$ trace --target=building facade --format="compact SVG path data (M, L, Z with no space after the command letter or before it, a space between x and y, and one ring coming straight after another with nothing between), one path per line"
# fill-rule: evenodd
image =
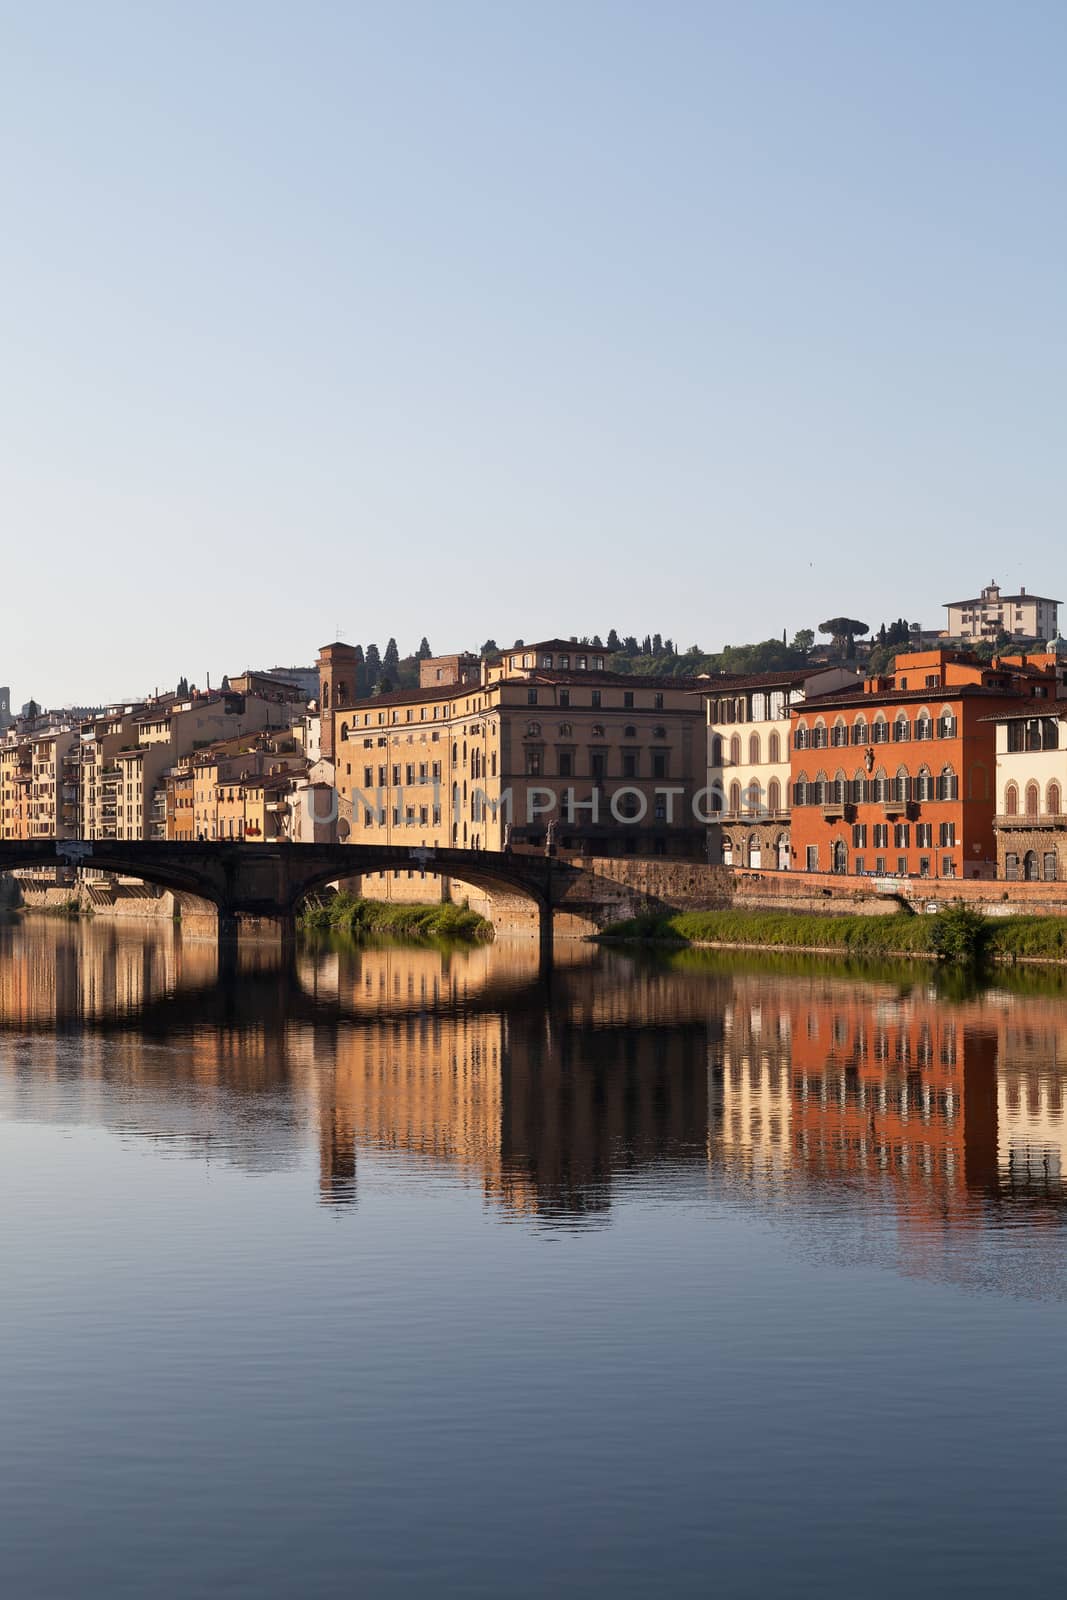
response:
M996 876L996 747L993 716L1033 706L1034 698L1056 698L1057 676L1034 667L1010 668L983 664L961 653L935 651L898 658L895 672L792 713L792 861L798 870L864 875L945 878Z
M996 718L997 876L1008 880L1049 881L1067 878L1067 818L1064 798L1067 793L1067 709L1049 706L1036 715L1026 711L1016 711Z
M325 646L320 658L323 758L333 764L338 800L338 835L353 842L494 850L551 850L570 855L613 854L704 856L706 826L693 809L707 772L704 721L695 680L642 678L612 672L607 655L553 639L481 664L479 679L386 694L353 703L350 696L351 664L342 645Z
M793 709L820 696L857 682L855 673L845 667L821 671L799 669L716 680L702 691L707 727L707 785L712 809L721 811L721 832L715 828L709 838L709 854L726 865L757 869L790 870L790 716Z
M1014 594L1003 594L998 584L991 582L978 597L946 604L947 622L945 633L949 638L975 641L995 639L1001 632L1017 638L1052 640L1058 633L1058 601L1028 593L1024 587Z

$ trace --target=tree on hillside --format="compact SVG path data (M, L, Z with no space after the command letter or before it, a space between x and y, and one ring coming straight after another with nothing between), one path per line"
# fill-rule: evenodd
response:
M631 657L635 657L640 654L640 650L636 636L626 636L623 642L623 650L626 656Z
M613 627L608 633L606 643L606 649L610 652L617 652L621 650L622 646L622 642L616 630Z
M655 633L652 637L652 647L651 652L655 657L663 654L663 641L662 637L659 633Z
M500 653L499 647L494 638L489 638L483 644L480 651L480 657L488 659L498 656Z
M378 646L373 642L367 646L365 657L365 663L367 683L372 688L378 683L382 669L382 662Z
M190 694L189 684L187 679L184 675L178 682L175 693L178 698L185 698Z
M375 696L392 692L394 685L393 681L389 674L383 671L379 678L374 690Z
M646 635L642 641L640 653L646 656L652 656L652 639L650 635Z
M367 695L369 687L364 654L361 645L355 645L354 650L354 693L356 698L361 698Z
M813 648L815 641L814 631L810 629L800 629L795 634L791 646L792 650L800 654L805 654Z
M869 633L869 625L859 620L839 615L819 624L819 632L831 635L831 645L836 654L846 660L855 659L855 638Z
M592 648L599 650L603 650L604 646L603 642L599 634L594 634L592 641Z
M416 655L416 659L421 660L428 659L433 655L427 638L424 635L421 640Z
M524 649L524 640L521 638L517 638L514 642L512 649L519 650Z
M382 660L383 669L395 680L399 663L399 654L396 639L390 636Z

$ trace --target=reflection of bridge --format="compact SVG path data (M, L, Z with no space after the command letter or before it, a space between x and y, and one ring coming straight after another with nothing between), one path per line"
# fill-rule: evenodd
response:
M300 904L317 889L337 879L398 870L417 871L454 878L488 892L516 894L532 899L538 909L542 954L551 955L553 908L564 905L580 915L596 898L596 876L548 856L446 848L288 843L276 845L230 841L192 842L124 840L44 840L0 842L0 871L49 867L65 863L135 877L177 893L195 896L211 903L218 911L220 941L235 936L242 919L270 919L284 932L291 931Z

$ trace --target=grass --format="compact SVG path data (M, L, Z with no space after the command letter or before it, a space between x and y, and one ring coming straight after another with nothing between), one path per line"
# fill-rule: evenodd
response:
M965 906L951 906L933 916L919 916L903 911L887 916L821 915L784 911L730 909L644 916L611 925L600 937L688 945L727 945L815 951L829 950L857 956L920 956L960 965L978 965L984 960L1042 959L1056 961L1067 960L1067 918L1037 917L989 919Z
M308 904L302 913L301 924L307 930L344 932L357 937L367 934L383 934L405 939L426 940L444 939L486 943L493 938L493 926L489 921L466 907L440 903L428 905L387 903L364 899L341 892L327 900Z

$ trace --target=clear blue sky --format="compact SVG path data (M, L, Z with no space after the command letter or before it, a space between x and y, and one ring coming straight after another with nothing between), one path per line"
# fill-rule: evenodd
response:
M815 624L831 613L940 622L940 605L994 578L1065 597L1066 7L1061 3L683 3L679 0L389 4L0 0L0 350L0 515L4 532L0 681L49 703L110 697L255 664L308 660L334 634L413 648L424 631L437 650L562 633L657 630L711 648Z

